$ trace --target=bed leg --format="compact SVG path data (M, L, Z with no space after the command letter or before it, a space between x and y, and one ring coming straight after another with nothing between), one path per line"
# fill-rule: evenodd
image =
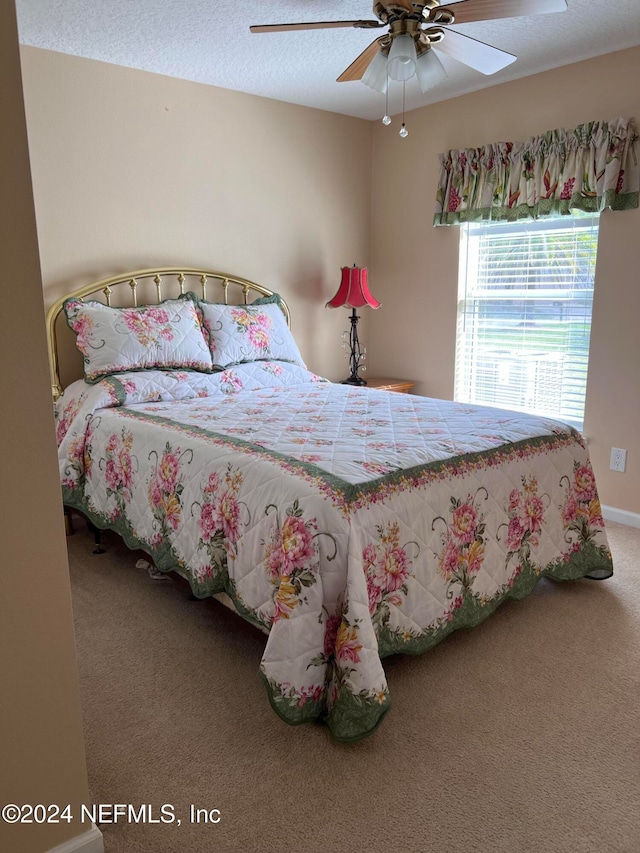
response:
M87 525L89 530L94 536L95 547L93 553L96 554L101 554L105 553L105 549L101 546L101 530L94 525L91 521L87 521Z
M64 516L65 532L66 536L70 536L74 534L73 524L73 520L70 508L68 507L64 507Z

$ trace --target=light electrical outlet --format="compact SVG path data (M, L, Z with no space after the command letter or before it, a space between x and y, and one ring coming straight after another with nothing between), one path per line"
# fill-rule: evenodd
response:
M627 452L626 449L612 448L611 450L610 469L619 472L625 472L626 466L626 456Z

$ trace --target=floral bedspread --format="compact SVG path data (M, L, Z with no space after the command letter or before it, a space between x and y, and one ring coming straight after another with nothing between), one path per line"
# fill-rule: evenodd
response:
M324 718L336 739L355 740L372 732L391 705L381 658L392 653L427 651L454 629L478 624L505 599L528 595L542 575L563 579L611 575L612 564L592 470L583 439L567 425L529 415L330 383L295 365L282 362L255 362L214 373L147 371L118 374L95 385L73 382L56 405L61 480L65 503L84 512L96 525L116 529L130 546L146 549L160 570L177 570L188 578L197 597L226 592L243 616L269 633L260 668L273 709L289 724Z

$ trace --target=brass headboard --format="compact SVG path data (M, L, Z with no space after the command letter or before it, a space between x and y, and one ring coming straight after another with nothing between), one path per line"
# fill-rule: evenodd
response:
M58 299L47 312L46 323L52 391L55 402L62 393L59 371L58 345L56 331L56 323L66 300L70 298L82 299L88 296L102 295L107 306L126 307L114 295L115 289L124 286L129 288L128 305L138 306L138 293L144 293L144 301L139 304L154 304L166 298L192 290L204 299L225 304L250 304L249 296L253 291L259 296L271 296L274 292L254 282L222 272L184 267L139 270L115 276L86 285ZM237 302L229 299L229 286L233 291L242 290L242 299ZM290 316L288 306L282 300L281 307L290 326ZM165 293L165 286L174 284L174 292ZM215 288L221 299L216 299L210 289Z

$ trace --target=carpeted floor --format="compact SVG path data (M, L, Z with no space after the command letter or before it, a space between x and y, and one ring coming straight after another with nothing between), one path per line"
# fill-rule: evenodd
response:
M127 550L115 535L104 534L108 553L94 557L91 538L80 521L75 535L68 539L90 787L95 803L152 804L157 819L161 804L172 804L182 824L102 825L106 853L204 853L211 851L306 853L401 851L407 853L628 853L640 852L640 531L612 523L607 526L617 574L606 582L540 583L528 600L506 603L480 627L456 633L423 657L396 657L384 661L394 707L374 736L354 745L337 744L320 724L289 728L272 712L257 672L265 637L216 602L196 602L173 581L155 581L134 565L140 555ZM189 805L222 813L219 824L190 824Z

